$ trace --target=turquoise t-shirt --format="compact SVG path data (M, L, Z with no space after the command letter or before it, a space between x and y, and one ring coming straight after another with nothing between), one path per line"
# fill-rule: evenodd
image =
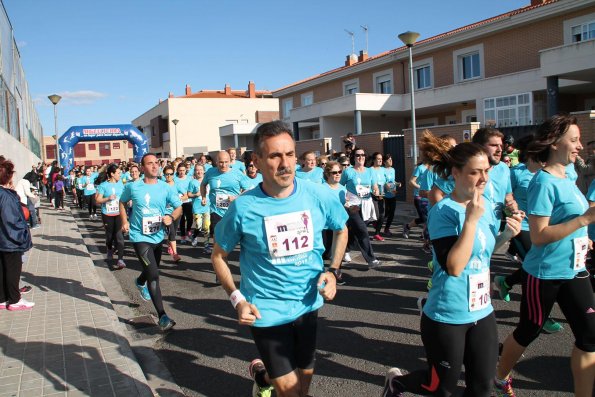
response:
M506 195L512 192L510 176L510 169L504 162L500 162L499 164L492 167L488 173L489 178L486 184L483 196L488 199L492 204L493 209L497 219L500 220L503 218L503 213Z
M344 205L346 201L345 196L346 189L344 185L338 184L336 189L331 188L329 184L325 182L323 185L324 186L331 192L336 195L339 199L342 205Z
M80 176L80 177L75 178L75 185L77 190L84 190L85 185L84 180L84 176Z
M245 174L246 170L245 164L243 162L236 160L232 161L234 162L230 162L230 168L231 168Z
M386 175L386 168L384 167L380 167L376 168L374 167L370 167L371 169L374 173L376 178L376 182L379 190L379 192L382 196L384 194L385 186L387 178Z
M420 184L422 175L427 171L427 167L424 163L417 165L415 168L412 176L417 178L416 181L419 186ZM418 188L414 188L413 192L413 196L415 197L419 197L419 190Z
M558 178L543 170L539 170L529 184L527 197L528 205L528 215L550 217L549 225L555 225L567 222L584 213L588 208L587 201L576 185L574 181L569 178ZM575 268L575 257L580 256L581 246L580 240L587 237L587 226L577 230L560 240L542 245L532 245L523 262L523 269L534 277L542 279L572 279L579 272L585 269L584 262L578 260Z
M511 186L514 197L518 205L519 210L524 211L526 215L528 210L527 203L527 196L529 184L535 174L530 171L524 163L521 163L516 166L512 167L510 175L511 181ZM522 230L527 231L529 230L528 218L527 216L523 218L521 226Z
M490 297L490 285L489 276L490 259L495 246L495 237L497 233L496 220L492 211L485 211L476 226L476 234L470 259L460 276L451 276L442 267L434 253L433 256L434 268L432 278L432 287L429 292L427 302L422 310L430 318L435 321L451 324L466 324L480 320L493 312ZM466 207L452 200L451 196L447 196L433 207L428 217L428 229L432 240L453 236L459 236L462 232L466 211Z
M91 176L83 176L82 179L84 188L83 195L87 196L96 194L96 188L94 184L96 179L98 175L93 173L92 172Z
M445 179L437 175L435 175L435 177L433 181L433 185L434 185L444 193L444 195L449 195L453 192L455 184L454 178L450 175Z
M295 175L296 177L301 179L308 180L315 183L320 184L324 182L324 177L322 168L318 167L314 167L313 169L308 172L304 172L302 169L298 170L296 170Z
M249 178L251 177L246 176L246 183L247 187L246 190L250 190L256 187L260 183L263 181L262 174L261 174L258 172L254 178Z
M589 186L586 198L589 202L595 202L595 180L593 180ZM595 241L595 224L592 224L588 226L588 234L589 238L593 241Z
M239 242L241 282L240 290L249 302L256 305L262 317L256 320L254 327L267 327L289 323L304 314L320 308L324 303L317 287L318 278L324 269L322 255L325 250L322 239L322 229L339 230L344 228L348 218L347 213L335 195L328 190L314 184L295 179L295 191L288 197L279 199L268 196L260 186L244 193L232 202L227 213L217 225L215 231L215 241L229 254Z
M106 181L97 186L97 192L101 194L104 198L108 198L112 195L116 195L116 199L108 201L102 204L101 207L102 214L110 216L119 215L119 199L123 191L124 187L123 183L120 181L114 183Z
M202 199L199 195L198 197L194 198L192 208L193 214L201 214L209 212L210 203L207 195L206 203L203 207L202 203ZM200 192L200 183L197 179L192 179L190 183L188 188L188 192L195 194Z
M342 172L340 183L345 186L347 191L362 198L369 198L374 184L377 184L376 175L372 169L366 167L361 173L356 171L355 168L347 168Z
M189 185L193 178L187 175L186 175L184 179L175 177L174 179L174 183L179 197L186 194L189 190ZM192 199L188 198L187 200L183 201L183 203L188 203L192 202Z
M132 212L130 219L130 240L133 242L145 242L154 244L158 244L162 242L165 235L161 217L166 214L166 208L168 205L175 209L181 206L181 202L174 187L158 180L156 184L146 184L144 180L139 180L138 182L126 184L119 201L126 203L131 200L133 201Z
M565 173L568 178L572 181L576 183L577 179L578 179L578 175L576 171L574 163L569 163L565 168Z
M129 171L125 171L127 172L122 173L120 181L124 184L130 180L131 179L131 175L130 175Z
M247 189L246 176L240 172L235 171L231 169L223 174L218 168L214 167L206 172L201 184L209 187L210 214L214 213L220 216L224 216L230 204L230 196L239 196L242 190Z
M384 168L385 172L386 182L384 183L388 186L383 186L384 190L384 194L386 198L392 198L396 196L396 194L392 192L392 190L396 190L396 182L395 169L392 167L387 167L389 168Z

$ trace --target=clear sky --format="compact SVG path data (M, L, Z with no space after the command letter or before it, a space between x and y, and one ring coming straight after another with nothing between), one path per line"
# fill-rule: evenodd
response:
M355 32L355 53L366 47L362 24L369 28L369 54L373 55L402 46L396 35L408 30L418 31L422 39L528 5L531 0L417 0L406 6L404 0L302 0L298 1L160 0L3 0L14 30L31 95L37 102L37 109L46 135L54 134L53 111L47 95L56 93L64 97L58 106L59 131L63 132L73 125L128 123L167 97L169 91L182 96L187 83L194 92L203 89L222 89L227 82L235 89L246 89L249 80L254 80L257 89L273 90L302 79L341 66L351 50L351 39L345 29Z

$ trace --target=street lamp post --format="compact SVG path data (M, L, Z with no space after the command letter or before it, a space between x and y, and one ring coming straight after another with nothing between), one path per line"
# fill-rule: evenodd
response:
M58 167L61 167L60 155L60 151L58 139L59 138L58 134L57 121L57 111L56 106L59 102L61 100L61 96L60 96L56 94L53 94L48 96L48 98L52 103L54 106L54 114L55 128L56 150L56 155L58 162Z
M179 121L178 119L173 119L172 122L174 125L175 144L175 157L173 157L174 159L177 158L177 125Z
M419 33L410 31L406 32L398 35L398 38L408 47L409 55L410 83L411 111L412 128L413 148L413 156L414 168L417 164L417 140L416 131L415 110L414 87L414 83L413 76L414 78L412 59L412 48L414 44L420 35Z

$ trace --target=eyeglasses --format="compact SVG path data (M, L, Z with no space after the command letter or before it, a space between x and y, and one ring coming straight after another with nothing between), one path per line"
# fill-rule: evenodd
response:
M331 171L330 174L334 175L338 175L342 174L342 171L340 170L336 171Z
M340 165L344 166L342 167L347 167L351 165L349 163L345 163Z
M166 173L163 175L168 176L172 176L175 174L171 173Z
M322 167L326 166L327 163L325 162L321 162L320 165Z
M355 157L365 157L365 154L361 153L357 154L355 154Z

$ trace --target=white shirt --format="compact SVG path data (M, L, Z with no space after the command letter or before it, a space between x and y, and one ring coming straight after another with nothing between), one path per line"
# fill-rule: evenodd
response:
M15 190L19 196L22 204L27 205L27 197L34 198L35 198L35 196L31 191L31 185L29 180L23 178L23 179L19 180L15 187Z

